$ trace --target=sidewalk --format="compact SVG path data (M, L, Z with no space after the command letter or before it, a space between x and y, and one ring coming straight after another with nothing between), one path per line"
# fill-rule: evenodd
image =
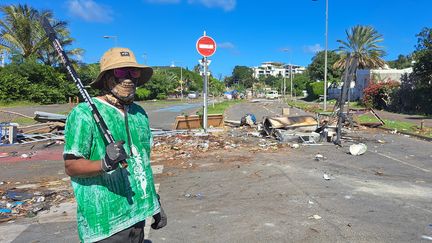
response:
M428 127L432 127L432 117L428 117L419 115L413 115L396 113L380 110L375 110L375 111L381 118L391 120L396 120L406 122L414 123L418 126L420 127L421 122L423 121L423 126Z

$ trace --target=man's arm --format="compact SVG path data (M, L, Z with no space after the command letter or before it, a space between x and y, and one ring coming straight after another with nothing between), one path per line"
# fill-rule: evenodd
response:
M98 175L102 173L103 172L102 168L101 163L100 161L93 161L78 157L75 156L70 154L66 154L64 157L65 165L65 170L66 174L72 177L90 177Z
M64 154L65 166L65 171L67 175L75 177L88 177L95 176L103 172L108 172L117 169L120 162L124 161L129 157L124 149L123 145L125 142L121 140L117 141L118 142L108 144L106 147L106 153L104 157L100 160L92 161L84 158L69 154Z

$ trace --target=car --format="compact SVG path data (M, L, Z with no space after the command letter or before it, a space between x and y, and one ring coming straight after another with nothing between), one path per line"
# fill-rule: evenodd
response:
M279 98L279 96L278 91L277 91L271 90L273 91L269 91L265 94L265 98L268 99L275 99Z
M199 93L197 92L190 92L187 97L190 99L197 99L199 97Z

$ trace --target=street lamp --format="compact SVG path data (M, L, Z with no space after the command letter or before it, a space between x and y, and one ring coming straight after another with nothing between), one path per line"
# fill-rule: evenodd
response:
M283 87L283 95L285 99L286 91L286 68L284 68L284 72ZM289 52L291 51L287 48L281 50L284 52ZM291 77L291 64L289 64L289 73ZM292 88L291 89L291 98L292 96ZM292 84L290 85L292 86Z
M147 65L147 53L144 53L143 56L144 60L144 64Z
M326 0L326 6L325 25L325 55L324 74L324 106L323 108L325 112L327 108L327 67L328 63L327 59L328 47L328 0ZM314 1L318 1L316 0L311 0Z
M115 48L116 47L118 46L118 42L116 41L118 41L118 37L116 36L110 36L106 35L104 36L103 37L103 38L108 39L114 39Z

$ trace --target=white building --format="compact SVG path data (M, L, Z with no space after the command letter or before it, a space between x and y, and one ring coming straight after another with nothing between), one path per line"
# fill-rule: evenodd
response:
M292 69L292 73L295 74L299 74L303 73L306 69L307 68L298 65L290 64L286 64L278 62L264 62L258 67L252 67L253 73L254 78L258 78L262 76L270 76L279 77L277 76L285 77L289 77L290 71L290 66Z
M353 87L350 91L351 100L355 100L363 98L363 93L364 89L368 86L372 79L375 82L381 82L396 81L400 83L403 75L412 73L413 69L412 68L398 69L391 69L386 67L383 69L375 69L357 70L356 77L356 83L351 85ZM332 99L333 98L339 98L342 86L342 83L337 86L330 86L328 90L328 98Z

